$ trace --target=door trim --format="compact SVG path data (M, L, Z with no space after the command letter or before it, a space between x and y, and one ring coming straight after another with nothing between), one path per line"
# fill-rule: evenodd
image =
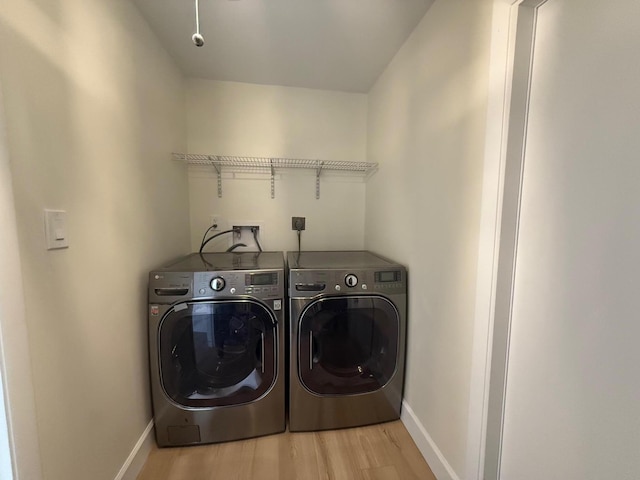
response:
M8 143L7 126L2 90L0 87L0 215L4 220L3 231L0 235L0 303L0 379L3 383L3 397L0 401L4 401L7 426L8 439L11 461L11 469L15 480L39 480L43 478L40 454L32 363L28 333L26 308L23 285L22 267L12 181L11 156Z
M495 0L493 14L489 88L479 252L473 351L470 392L467 461L468 478L480 480L499 480L500 468L505 399L515 264L516 260L523 162L526 143L526 131L537 11L547 0Z

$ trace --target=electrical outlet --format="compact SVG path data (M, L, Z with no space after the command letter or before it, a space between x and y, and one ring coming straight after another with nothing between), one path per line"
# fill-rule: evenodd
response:
M212 230L215 231L220 231L223 229L222 226L222 219L220 215L216 214L212 214L211 216L210 214L210 221L209 226L213 226Z
M301 230L305 230L305 223L306 217L292 217L292 230L297 230L295 231Z

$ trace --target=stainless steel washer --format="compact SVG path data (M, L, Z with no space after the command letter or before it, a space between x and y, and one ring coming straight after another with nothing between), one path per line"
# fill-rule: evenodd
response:
M289 427L291 431L308 431L357 426L399 419L403 393L406 328L406 302L407 286L406 271L404 267L370 252L364 251L342 251L338 252L289 252L287 257L289 274L290 324Z
M156 437L159 446L174 446L227 441L285 431L285 381L283 303L285 290L284 261L282 252L191 254L149 274L149 340L151 385Z

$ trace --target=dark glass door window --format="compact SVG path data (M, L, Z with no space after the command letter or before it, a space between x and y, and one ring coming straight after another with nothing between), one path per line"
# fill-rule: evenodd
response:
M159 326L159 350L162 384L166 394L178 404L191 407L208 407L247 403L257 399L267 392L275 380L276 364L275 354L276 350L275 319L265 306L257 302L248 300L216 301L196 302L177 305L165 315Z
M319 299L308 306L303 312L299 321L299 376L302 383L311 392L319 394L335 395L365 393L380 389L390 380L396 369L399 333L399 317L394 305L383 297L373 296L341 297Z

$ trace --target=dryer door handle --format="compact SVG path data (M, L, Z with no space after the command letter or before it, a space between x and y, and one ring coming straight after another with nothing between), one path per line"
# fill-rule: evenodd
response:
M313 332L314 331L310 330L309 335L309 370L311 371L313 368L313 354L314 356L313 347Z
M326 284L322 283L308 283L304 284L298 283L295 286L296 291L307 292L313 292L325 290Z

